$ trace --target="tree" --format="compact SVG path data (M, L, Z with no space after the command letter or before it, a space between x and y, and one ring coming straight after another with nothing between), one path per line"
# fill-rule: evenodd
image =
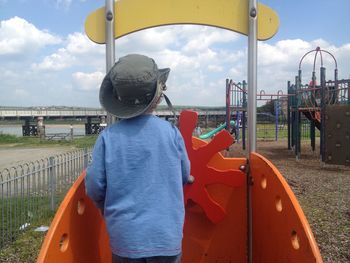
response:
M274 115L275 113L275 101L277 100L270 100L268 101L263 105L257 108L257 112L260 113L270 113Z

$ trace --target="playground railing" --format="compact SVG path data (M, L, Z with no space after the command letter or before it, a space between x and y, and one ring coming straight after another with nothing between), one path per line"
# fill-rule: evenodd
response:
M342 80L338 81L337 90L335 91L335 95L336 101L342 104L350 104L350 79L346 79L348 80ZM326 84L327 86L327 83Z
M46 218L53 215L67 191L78 177L83 169L86 168L91 155L91 149L83 149L65 153L4 169L0 173L0 249L15 240L18 234L34 223L41 219Z

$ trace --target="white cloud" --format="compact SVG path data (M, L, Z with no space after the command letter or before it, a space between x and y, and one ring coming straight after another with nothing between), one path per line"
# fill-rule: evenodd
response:
M65 47L59 49L54 53L50 55L45 57L40 63L33 63L32 68L36 70L49 70L56 71L61 70L79 65L84 65L86 66L90 64L98 65L100 66L99 71L102 67L101 62L104 58L104 46L95 44L89 40L86 36L81 33L75 33L68 35Z
M79 89L79 90L88 91L97 90L101 87L100 86L105 74L101 72L85 73L81 72L77 72L72 74L72 79L73 85Z
M223 67L218 65L208 65L208 70L212 72L219 72L223 71Z
M335 55L337 59L338 65L339 79L350 79L350 43L342 46L335 51Z
M49 56L45 57L43 61L40 63L33 63L32 66L31 66L33 70L46 71L57 71L62 70L66 68L71 67L75 60L76 60L74 56L70 55L66 50L65 48L61 48L55 53Z
M158 55L159 56L154 57L159 67L170 67L172 71L177 70L181 71L182 72L190 70L198 69L200 65L198 61L194 58L196 57L187 56L178 51L174 50L166 49L167 50L160 51Z
M220 30L207 27L201 27L197 33L195 35L196 37L191 36L191 37L187 39L189 40L185 46L182 49L183 52L193 52L197 53L209 49L209 47L219 43L223 43L232 42L236 41L238 38L237 34L231 32L226 30Z
M235 82L240 82L247 79L247 68L242 65L238 65L231 68L230 69L228 75L227 75L229 79L231 79Z
M335 46L323 39L319 39L309 42L299 39L292 40L282 40L273 45L266 43L259 42L258 71L258 89L264 89L268 93L275 93L280 90L287 94L287 81L291 81L292 85L295 81L295 77L298 73L299 63L302 57L308 52L315 49L319 46L323 50L325 50L333 54L338 63L339 79L350 77L350 44L346 44L342 46L338 47ZM312 52L303 59L301 66L302 72L302 83L305 84L309 83L312 75L314 61L316 52ZM322 57L323 65L326 69L326 80L334 80L335 63L332 57L326 53L322 53ZM321 58L319 54L317 55L315 69L317 79L319 80L321 63Z
M152 50L159 50L166 47L171 44L176 40L176 34L173 34L172 30L160 28L151 28L149 29L138 32L132 37L130 37L134 39L137 38L137 42L143 47L145 47L145 49ZM132 41L131 39L130 42Z
M104 52L104 46L95 44L90 40L88 39L86 35L78 32L74 32L76 33L69 34L67 38L67 43L66 48L68 52L75 55L80 54L94 54L99 53L97 54L102 55Z
M58 44L62 41L59 37L55 36L44 30L40 30L32 24L21 18L17 17L13 17L12 19L6 20L1 21L0 28L0 55L28 55L32 54L39 49L44 47L48 45Z

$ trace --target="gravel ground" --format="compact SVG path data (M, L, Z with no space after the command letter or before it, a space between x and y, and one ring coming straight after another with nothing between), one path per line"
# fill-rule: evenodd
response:
M320 163L318 156L318 152L313 153L308 145L303 144L301 159L297 162L292 151L287 149L287 141L271 142L261 142L259 141L257 145L257 152L268 158L279 170L286 179L291 187L305 213L320 249L323 259L325 263L350 263L350 166L328 165ZM236 144L231 147L230 155L236 157L245 155L241 144Z

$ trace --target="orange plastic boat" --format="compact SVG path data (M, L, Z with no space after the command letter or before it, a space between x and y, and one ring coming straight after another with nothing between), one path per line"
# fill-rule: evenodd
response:
M196 112L186 111L181 114L180 121L180 129L183 135L191 162L191 173L195 178L194 184L185 187L186 213L184 231L182 263L209 262L247 262L248 239L247 235L248 213L247 195L249 186L252 192L252 262L256 263L285 262L323 262L320 253L308 223L299 204L290 188L278 170L267 159L256 153L252 153L250 157L249 169L253 184L247 184L247 174L242 167L247 165L247 160L243 158L224 158L219 152L227 148L232 142L232 138L227 131L222 131L209 143L192 136L192 131L196 124L197 116ZM106 263L111 262L111 253L109 248L108 237L103 219L99 211L85 194L83 172L70 190L61 204L52 223L45 239L37 263L43 263L64 262L71 263L89 262L94 263Z

